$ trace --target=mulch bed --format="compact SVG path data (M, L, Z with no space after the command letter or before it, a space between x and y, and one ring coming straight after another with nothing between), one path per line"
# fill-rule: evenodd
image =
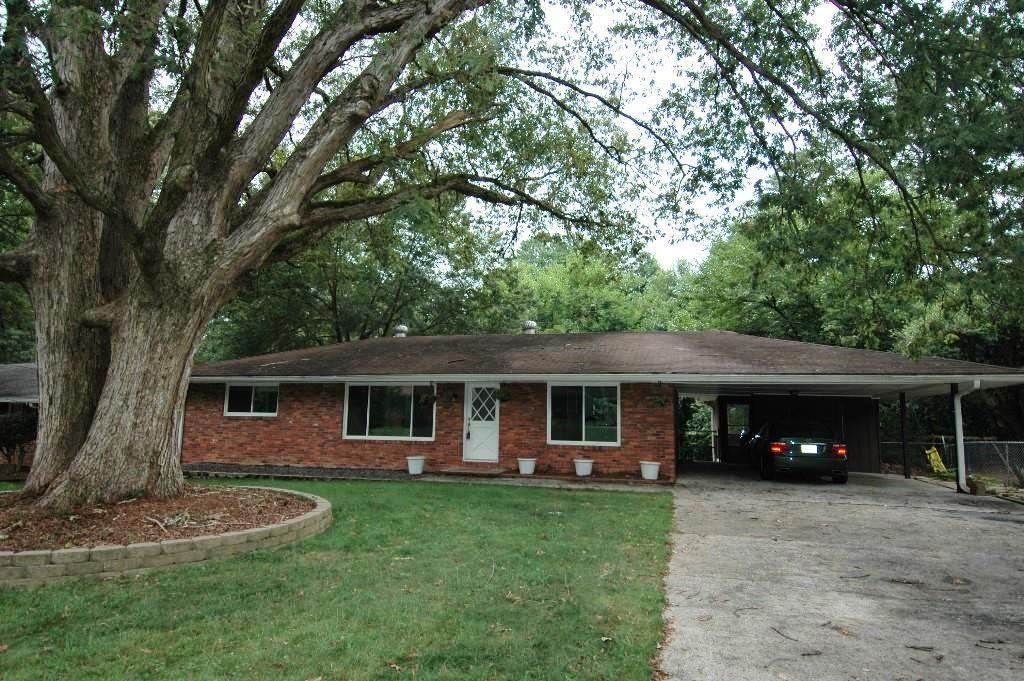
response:
M402 470L312 467L308 466L236 464L207 463L184 464L183 469L186 475L215 475L244 477L248 476L315 479L356 479L379 480L405 480L417 478Z
M53 549L160 541L223 533L274 524L300 515L314 508L315 504L304 498L271 490L205 485L186 485L184 494L178 498L162 500L139 498L111 504L97 504L84 507L67 516L45 516L30 505L22 502L16 493L0 494L0 550L13 551Z

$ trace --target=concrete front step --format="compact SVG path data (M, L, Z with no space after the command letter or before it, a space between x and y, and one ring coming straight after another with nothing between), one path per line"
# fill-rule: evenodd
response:
M484 465L449 466L440 468L433 472L441 474L450 475L479 476L484 477L499 477L511 471L503 467L483 464Z

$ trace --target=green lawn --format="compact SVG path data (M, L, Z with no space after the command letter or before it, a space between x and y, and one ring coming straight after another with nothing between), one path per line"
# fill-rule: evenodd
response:
M573 491L448 483L270 482L324 496L334 504L335 523L325 533L297 544L202 566L174 568L142 577L109 582L85 581L32 589L0 589L0 660L0 677L6 680L56 678L279 679L649 679L662 625L662 575L667 566L671 510L670 494Z

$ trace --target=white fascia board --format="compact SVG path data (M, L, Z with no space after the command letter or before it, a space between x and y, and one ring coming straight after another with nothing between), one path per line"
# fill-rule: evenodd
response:
M914 374L873 375L815 374L655 374L610 373L602 374L418 374L327 376L192 376L190 383L250 383L254 384L299 383L383 383L387 384L487 382L510 383L539 383L562 382L575 383L608 381L626 383L710 384L749 386L806 385L835 386L878 386L887 388L887 393L902 386L908 388L980 382L980 388L1024 385L1024 374L964 374L936 375Z

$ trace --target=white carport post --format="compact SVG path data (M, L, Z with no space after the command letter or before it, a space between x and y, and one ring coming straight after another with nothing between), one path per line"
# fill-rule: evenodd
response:
M957 491L961 493L968 493L966 467L961 400L962 396L959 391L959 385L953 382L950 386L955 435L955 441L957 456Z

